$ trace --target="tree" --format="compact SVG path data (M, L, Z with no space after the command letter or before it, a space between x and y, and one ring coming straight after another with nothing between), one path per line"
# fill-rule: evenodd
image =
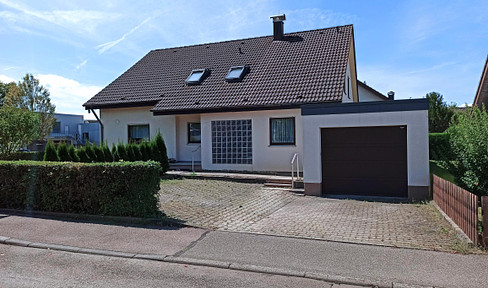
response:
M127 151L125 145L121 143L118 143L117 148L117 153L116 157L120 162L120 160L127 161L129 160L127 153Z
M68 147L65 142L61 142L59 145L58 144L57 151L60 161L66 162L70 162L73 161L73 160L70 154L69 155Z
M456 105L452 104L448 105L444 100L442 95L437 92L431 92L425 95L428 100L429 98L429 110L428 114L429 120L429 133L440 133L445 131L449 126L451 119L454 114Z
M107 144L105 142L102 146L102 149L104 154L105 162L112 162L114 161L112 153L111 153L109 148Z
M459 185L468 190L478 195L488 195L488 113L484 108L480 109L476 106L471 109L469 109L463 113L457 113L451 126L447 131L455 157L455 161L450 164L450 171L456 178Z
M69 145L68 150L68 152L73 162L80 162L80 159L77 154L73 145Z
M164 140L160 132L158 131L153 141L153 152L154 156L153 160L160 162L163 174L169 170L169 161L167 155L167 148L166 148Z
M56 148L52 140L49 140L46 146L44 156L44 161L60 161Z
M38 134L39 139L44 139L52 130L55 124L55 120L54 116L55 106L51 103L49 91L40 84L38 79L37 79L31 74L26 74L22 82L20 82L16 85L9 88L5 98L5 105L16 107L38 113L40 121L38 128L39 133Z
M4 155L8 155L16 152L31 143L37 136L37 127L39 123L38 115L34 113L13 107L8 107L4 106L0 108L0 154Z

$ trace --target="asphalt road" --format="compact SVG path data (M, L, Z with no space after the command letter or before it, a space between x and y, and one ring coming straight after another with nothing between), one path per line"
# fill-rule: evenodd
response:
M0 287L4 288L13 287L111 287L211 287L339 287L344 288L355 286L329 284L325 282L302 278L280 276L205 267L150 261L99 256L5 245L0 245Z

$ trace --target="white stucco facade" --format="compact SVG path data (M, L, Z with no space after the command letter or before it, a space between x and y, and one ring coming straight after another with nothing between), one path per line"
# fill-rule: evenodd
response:
M202 157L202 169L207 170L233 170L256 171L291 171L291 161L295 153L299 153L300 159L301 160L303 142L301 109L284 109L282 110L270 110L246 112L213 113L205 114L201 114L202 141L201 145ZM217 120L245 120L252 119L252 164L216 164L212 163L212 142L207 137L211 135L211 122ZM295 117L295 145L270 145L270 118L288 118Z
M363 102L380 101L385 101L385 99L372 92L372 91L364 87L363 85L359 84L358 87L359 102Z
M153 116L153 113L149 111L153 106L148 107L126 108L100 109L100 115L103 126L104 141L110 146L113 144L117 145L119 142L124 143L128 143L128 125L144 125L149 124L149 132L151 140L160 130L164 138L169 158L176 158L177 153L176 138L176 118L174 115L162 116Z

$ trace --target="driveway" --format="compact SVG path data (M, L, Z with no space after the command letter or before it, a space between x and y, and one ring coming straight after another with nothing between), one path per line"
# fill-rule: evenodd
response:
M162 208L169 216L180 219L193 226L218 230L284 236L401 247L421 248L448 251L459 250L463 243L455 237L455 233L451 227L430 204L398 204L322 198L298 195L282 189L268 188L261 184L255 184L216 180L183 179L162 181L160 196Z

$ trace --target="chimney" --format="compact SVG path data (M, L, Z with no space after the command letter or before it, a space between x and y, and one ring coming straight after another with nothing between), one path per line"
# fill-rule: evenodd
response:
M269 18L273 19L273 31L274 41L276 41L283 40L284 36L284 30L283 25L284 25L283 21L286 20L285 14L281 14L283 15L272 16Z
M388 95L388 99L390 100L394 100L395 92L390 90L387 94Z

